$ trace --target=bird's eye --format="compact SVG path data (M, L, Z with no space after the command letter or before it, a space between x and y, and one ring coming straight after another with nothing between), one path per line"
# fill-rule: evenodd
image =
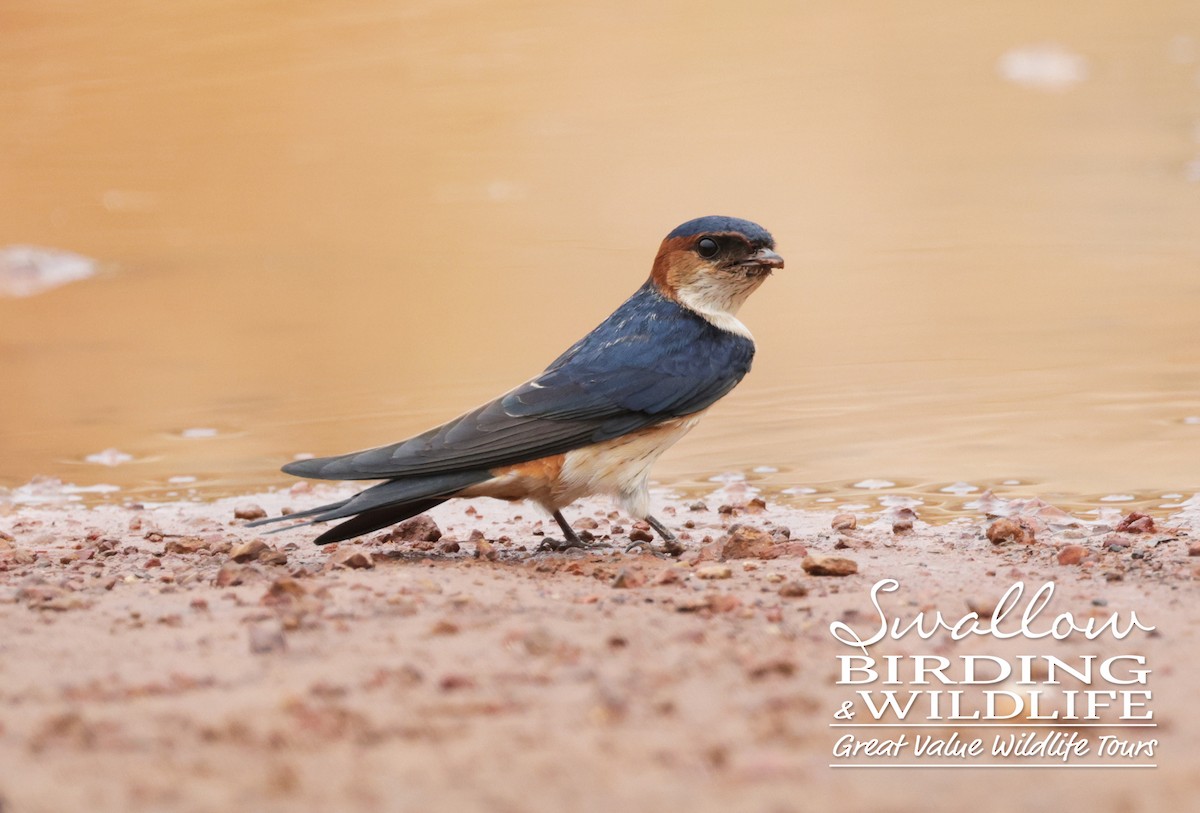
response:
M697 250L700 256L704 258L712 258L719 252L719 246L717 242L711 238L706 237L699 240L697 244Z

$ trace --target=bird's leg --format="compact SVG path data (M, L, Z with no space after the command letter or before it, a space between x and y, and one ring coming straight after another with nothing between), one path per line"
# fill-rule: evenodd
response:
M663 522L648 514L645 519L658 534L663 541L663 547L660 552L648 543L642 542L635 542L625 548L627 553L636 549L643 548L654 554L665 554L676 558L683 553L684 549L682 545L671 530Z
M554 511L552 516L558 524L563 533L565 539L561 542L548 538L543 541L538 550L562 551L571 548L586 548L587 546L573 530L560 511Z

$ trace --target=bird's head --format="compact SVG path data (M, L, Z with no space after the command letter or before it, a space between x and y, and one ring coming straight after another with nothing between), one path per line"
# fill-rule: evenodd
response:
M731 217L709 216L688 221L676 228L664 239L654 262L651 279L663 295L706 317L732 317L750 294L776 269L784 267L784 260L774 250L774 240L768 231L753 222Z

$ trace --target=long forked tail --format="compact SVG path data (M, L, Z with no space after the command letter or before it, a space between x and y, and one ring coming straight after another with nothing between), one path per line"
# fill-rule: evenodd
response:
M250 523L247 528L285 520L304 519L308 521L285 527L292 528L349 517L354 517L326 531L315 539L315 544L322 545L349 539L399 522L429 510L469 486L489 479L491 475L487 470L462 472L426 477L390 480L371 487L348 499L287 515L260 520ZM286 529L281 527L269 533Z

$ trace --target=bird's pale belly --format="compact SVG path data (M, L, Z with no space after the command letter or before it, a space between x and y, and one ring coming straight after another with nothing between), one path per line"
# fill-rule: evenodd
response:
M565 453L495 470L493 479L464 490L457 496L468 497L484 496L508 500L530 499L539 503L548 511L554 512L585 496L601 494L616 497L625 511L640 519L649 513L647 481L650 469L658 457L696 425L702 416L701 412L685 417L669 421L617 438Z

